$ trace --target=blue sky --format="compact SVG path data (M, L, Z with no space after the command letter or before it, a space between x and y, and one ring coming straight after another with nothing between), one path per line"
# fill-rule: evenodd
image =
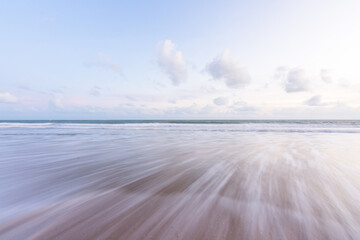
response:
M290 118L360 118L360 70L358 66L360 53L360 32L359 1L306 1L93 1L1 1L0 6L0 67L0 119L207 119Z

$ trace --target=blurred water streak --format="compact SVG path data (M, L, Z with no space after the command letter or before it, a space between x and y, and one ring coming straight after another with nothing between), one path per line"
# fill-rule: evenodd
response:
M95 123L0 123L0 239L206 239L360 239L360 129L358 124L315 122L305 123L287 122L247 122L242 124L160 123L97 124Z

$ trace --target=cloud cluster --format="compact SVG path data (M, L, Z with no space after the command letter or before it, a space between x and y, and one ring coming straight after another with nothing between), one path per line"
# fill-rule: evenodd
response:
M309 89L309 82L308 78L307 78L304 70L303 69L295 68L297 69L292 69L289 71L288 72L285 81L285 88L286 92L291 93L295 92L308 91Z
M85 66L90 67L98 67L111 70L120 75L123 75L123 72L121 67L120 64L112 60L108 57L104 55L104 54L100 52L98 55L98 59L96 61L92 61L85 63Z
M240 63L236 60L229 57L228 51L224 51L224 52L215 58L212 62L207 65L206 69L209 74L215 79L223 80L229 88L239 88L244 86L250 82L250 76L246 69L242 67Z
M220 97L216 98L213 100L214 104L219 105L217 106L227 105L229 101L227 98L223 97Z
M16 97L13 95L7 92L0 92L0 103L14 103L18 101Z
M158 52L158 64L169 77L174 85L179 85L180 83L185 81L186 79L187 72L186 63L183 58L181 51L176 50L173 42L169 40L166 40L159 43Z

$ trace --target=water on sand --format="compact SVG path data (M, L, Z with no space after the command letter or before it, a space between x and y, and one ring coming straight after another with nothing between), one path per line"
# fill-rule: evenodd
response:
M182 122L96 122L54 122L50 123L36 122L32 123L0 123L0 239L318 239L360 239L360 125L355 122Z

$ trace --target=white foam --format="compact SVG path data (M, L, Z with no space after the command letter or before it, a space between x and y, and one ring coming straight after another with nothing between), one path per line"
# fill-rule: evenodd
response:
M127 123L115 124L93 123L86 124L84 123L0 123L0 128L5 129L84 129L101 129L118 130L122 129L135 130L164 130L173 131L171 130L180 131L217 131L250 132L296 132L305 133L309 132L330 133L360 133L360 125L332 124L315 124L275 123L263 123L229 124L219 124L213 123L209 124L189 123Z

